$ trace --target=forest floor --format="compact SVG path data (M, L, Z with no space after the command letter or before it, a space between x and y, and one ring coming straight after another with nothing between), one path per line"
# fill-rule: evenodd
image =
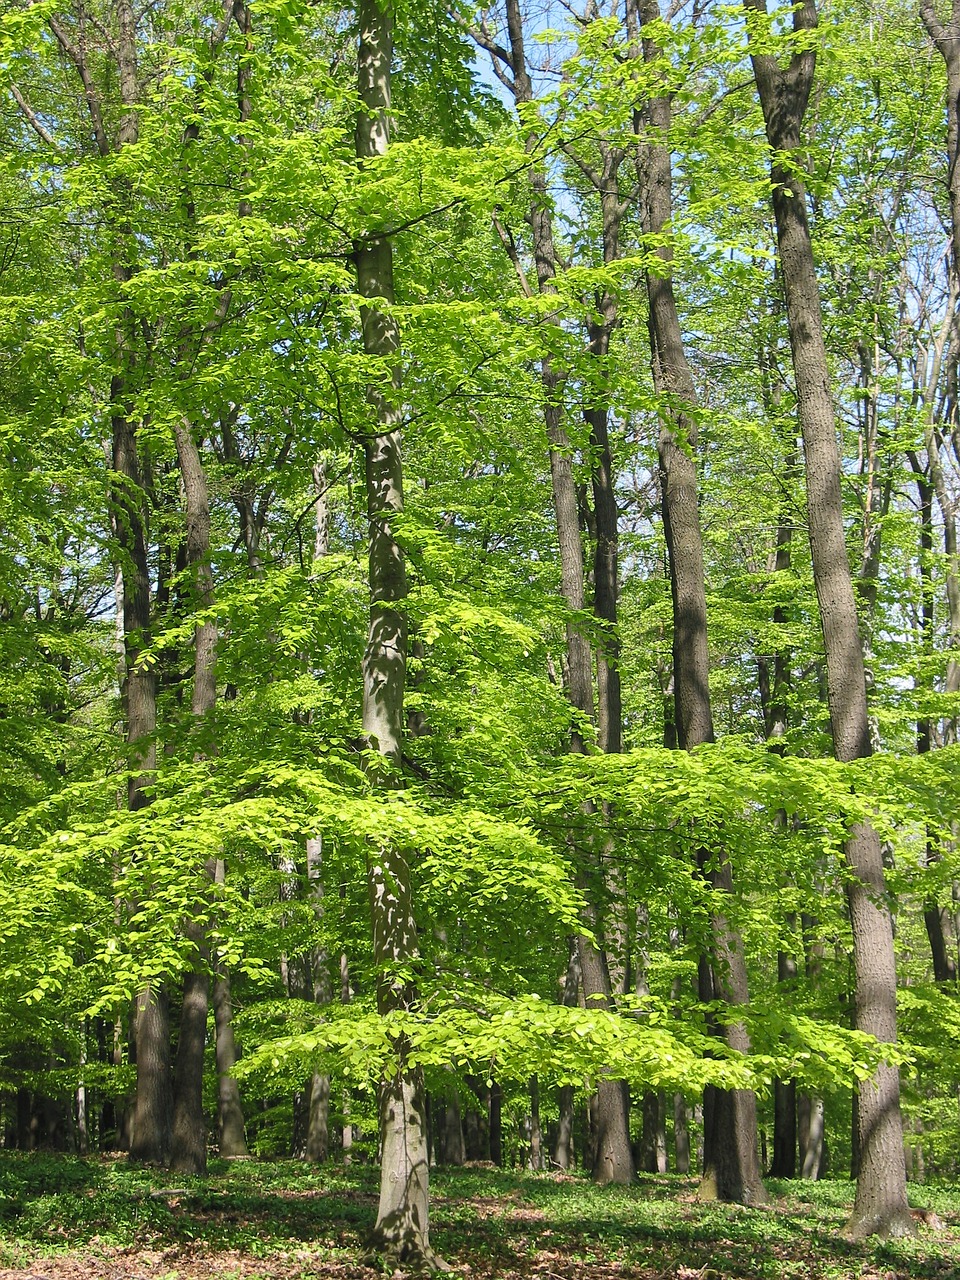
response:
M851 1182L770 1182L771 1204L757 1210L696 1203L694 1181L685 1178L644 1176L634 1187L597 1189L581 1176L520 1174L476 1167L433 1174L432 1243L467 1280L827 1280L960 1280L960 1187L911 1186L911 1203L927 1211L913 1240L851 1242L841 1234L854 1194ZM377 1273L361 1263L363 1233L372 1225L376 1204L376 1170L369 1166L311 1167L291 1161L212 1164L208 1178L190 1179L127 1166L125 1161L0 1153L0 1280L374 1280Z

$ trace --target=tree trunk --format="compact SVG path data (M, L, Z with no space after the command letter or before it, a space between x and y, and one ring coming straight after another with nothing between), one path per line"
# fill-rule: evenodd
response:
M593 613L603 626L597 654L597 723L599 747L607 754L620 753L623 748L622 704L618 618L619 580L619 516L615 487L615 477L608 425L609 376L607 366L611 338L617 322L617 300L614 293L605 289L598 301L599 319L588 322L588 352L597 366L594 396L601 402L583 412L590 431L591 487L593 498ZM601 922L603 943L612 994L626 994L629 985L626 874L611 840L603 853L604 909ZM602 170L598 172L585 165L601 202L603 264L614 265L620 257L619 229L625 205L620 200L618 175L625 153L601 140ZM630 1179L634 1171L623 1168L614 1180ZM613 811L605 805L605 816L610 819Z
M329 1155L329 1108L330 1080L328 1075L314 1072L310 1081L306 1133L304 1152L307 1161L323 1162ZM306 855L308 894L315 915L319 920L323 914L322 842L318 836L306 841ZM312 996L318 1006L328 1005L334 999L327 954L320 948L315 948L310 957L310 968L312 976Z
M502 1091L498 1080L493 1079L489 1089L488 1103L489 1147L491 1161L498 1167L503 1167L502 1126Z
M218 1081L218 1109L219 1153L222 1159L248 1159L250 1154L246 1141L243 1111L238 1083L232 1074L238 1055L232 1024L232 1003L229 974L225 968L218 968L213 977L213 998L216 1040L216 1061Z
M75 1097L76 1105L76 1149L78 1154L85 1156L90 1152L90 1134L88 1096L83 1072L87 1059L87 1023L85 1018L81 1024L81 1046L79 1056L79 1065L81 1073L77 1084Z
M330 1077L326 1074L314 1072L309 1083L308 1098L307 1127L304 1151L304 1157L308 1162L319 1163L326 1161L329 1155L329 1113Z
M403 509L399 395L399 331L389 310L394 298L392 245L387 235L372 233L354 243L358 292L366 300L361 312L364 350L368 356L391 366L391 386L385 391L371 381L367 397L376 417L364 444L369 542L370 617L367 643L363 658L363 732L383 762L372 770L374 781L389 788L400 785L407 644L407 627L404 606L407 590L403 552L393 533L392 521ZM379 1207L370 1245L394 1266L449 1270L429 1247L429 1203L425 1097L422 1069L406 1061L406 1045L398 1041L394 1068L381 1079L379 1094L381 1166ZM419 954L408 865L401 849L387 845L368 854L367 873L379 1013L415 1007L416 994L409 982L393 977L398 968L409 970ZM361 0L359 7L358 89L360 102L355 137L357 161L362 164L386 153L389 141L393 14L389 1Z
M825 1113L823 1099L802 1091L797 1097L797 1122L800 1164L800 1178L807 1180L818 1180L822 1174L825 1130Z
M642 1097L642 1125L639 1149L638 1167L646 1173L667 1172L666 1128L666 1096L662 1091L647 1090ZM637 906L634 949L635 959L634 990L638 1003L638 1010L643 1017L643 1000L650 995L647 973L649 960L649 913L645 903ZM675 999L679 994L679 989L675 982L672 994ZM671 928L671 944L676 942L676 932Z
M341 1130L341 1145L343 1166L349 1166L352 1160L352 1150L354 1134L351 1115L352 1107L352 1097L349 1085L344 1082L342 1094L342 1106L343 1124ZM349 1005L354 994L350 978L349 960L346 953L341 953L339 960L340 1003ZM341 896L345 895L345 887L341 885Z
M685 1175L689 1173L690 1165L690 1145L687 1101L682 1093L673 1094L675 1169L678 1174Z
M182 1011L174 1081L173 1119L170 1169L200 1176L206 1171L206 1128L203 1110L203 1071L210 986L209 952L204 931L188 922L184 929L195 945L195 969L184 976ZM186 528L185 548L187 563L193 574L192 592L194 609L198 611L209 608L215 601L210 555L210 515L207 479L190 423L184 420L175 425L174 433L185 500ZM191 707L193 720L202 735L213 733L209 722L216 703L216 667L217 624L208 618L196 624L194 642L194 673ZM196 758L212 754L213 742L200 739L196 742ZM216 863L206 867L211 880L216 874Z
M917 486L920 521L919 575L921 587L921 611L920 624L922 652L926 657L933 654L935 614L931 561L933 552L933 504L934 488L915 454L911 452L910 458ZM939 983L955 982L957 977L956 959L948 947L947 939L953 931L951 911L934 900L928 900L924 907L924 922L930 946L935 981ZM933 738L931 720L925 716L917 722L917 755L930 753ZM926 859L928 867L938 861L940 852L934 843L927 839Z
M134 415L134 387L139 376L137 357L138 327L131 309L122 307L113 335L114 371L111 378L112 470L110 494L123 586L123 634L125 654L122 693L131 769L128 785L128 807L134 812L151 802L147 788L156 763L156 673L154 664L140 659L150 637L150 576L147 546L148 504L141 478ZM110 48L121 110L107 117L88 60L86 41L74 41L59 18L51 12L46 21L68 63L76 69L96 151L104 159L138 142L140 89L136 48L136 20L130 0L115 0L116 38ZM144 989L137 998L137 1091L129 1155L135 1160L163 1165L168 1154L170 1097L169 1046L166 993L158 986ZM124 177L114 179L111 221L115 249L110 266L121 296L132 275L127 255L134 234L125 213L131 203L131 191Z
M743 1204L758 1204L767 1201L759 1164L756 1094L747 1090L723 1090L713 1088L706 1090L704 1102L704 1142L703 1175L698 1195L701 1200L720 1199ZM716 915L713 920L715 958L703 968L709 969L713 996L732 1006L747 1004L746 971L741 941L722 916ZM724 1027L724 1037L730 1048L739 1053L748 1054L752 1048L743 1023L735 1022ZM721 866L710 879L713 887L727 893L732 891L728 867Z
M662 1091L649 1090L643 1095L642 1114L642 1126L640 1167L647 1173L666 1173L668 1168L667 1157L666 1126L666 1094Z
M794 1081L784 1081L777 1079L774 1083L774 1132L773 1157L770 1172L770 1177L789 1179L795 1178L797 1171L797 1108L796 1085Z
M238 1083L231 1073L239 1057L232 1025L232 1002L229 973L225 967L219 964L214 967L212 989L215 1023L216 1061L218 1081L218 1111L219 1153L222 1159L247 1159L250 1155L246 1140L243 1110ZM215 881L222 884L225 874L225 862L221 859L216 862Z
M845 543L840 486L841 471L819 295L806 210L806 191L796 172L801 152L800 131L813 79L815 48L807 43L784 70L771 54L759 52L757 18L766 14L765 0L746 0L752 62L769 141L775 155L771 166L772 196L806 464L808 529L824 639L829 703L836 757L844 762L871 754L863 654L858 631L853 581ZM896 1041L896 976L890 911L887 903L879 838L869 823L852 828L844 848L848 867L847 899L853 934L857 1027L887 1044ZM898 1070L884 1063L860 1089L859 1125L861 1162L850 1230L854 1235L914 1233L907 1204ZM794 14L794 29L803 34L816 28L814 0L807 0Z
M125 673L122 696L125 713L127 740L134 765L144 773L132 773L128 781L128 807L135 812L151 802L147 786L156 767L156 667L140 660L150 637L150 583L146 530L146 495L142 486L135 431L127 414L113 415L113 469L119 479L113 487L114 519L121 552ZM139 1162L164 1166L169 1155L171 1106L170 1047L167 995L162 986L145 987L136 1000L135 1036L137 1069L136 1096L131 1120L130 1159ZM123 379L114 376L111 391L113 403L122 403L126 394Z
M163 987L149 987L140 992L135 1003L134 1040L136 1053L137 1085L135 1110L131 1122L130 1159L140 1163L165 1165L169 1156L172 1103L172 1088L170 1070L170 1034L167 995Z
M433 1097L437 1119L437 1162L445 1165L462 1166L466 1159L466 1149L463 1122L459 1092L455 1081L451 1079L442 1095Z
M659 262L646 276L653 382L662 404L658 448L664 529L669 559L673 608L673 684L678 745L685 751L714 740L710 695L704 560L699 515L696 464L696 392L684 349L673 286L671 247L663 238L669 229L672 207L672 164L667 141L673 112L669 96L652 96L647 107L651 139L645 149L645 230L652 239ZM704 1173L700 1196L754 1204L766 1201L759 1165L755 1095L747 1091L712 1091L709 1106L711 1122L704 1132ZM749 994L742 940L719 910L712 917L714 992L731 1005L747 1005ZM732 871L724 851L720 850L717 870L705 871L707 862L717 863L717 850L698 857L703 874L719 893L733 893ZM634 39L642 26L660 19L658 0L642 0L628 11L628 26ZM727 1024L723 1032L732 1049L749 1053L751 1044L743 1023ZM657 62L663 54L653 37L644 36L640 42L646 62ZM635 126L640 131L644 123L638 111Z
M560 1087L558 1098L558 1123L552 1158L555 1165L562 1170L572 1169L574 1160L573 1136L574 1120L574 1091L572 1086L566 1085ZM564 978L563 1005L574 1008L579 1002L580 976L579 951L575 937L569 940L569 957L567 970Z
M530 1149L528 1165L533 1172L541 1172L545 1167L544 1149L540 1113L540 1103L539 1078L534 1074L530 1079L529 1085L530 1099Z
M796 1178L797 1164L797 1092L795 1082L776 1079L774 1083L774 1127L773 1156L770 1172L771 1177L790 1179ZM792 957L781 951L778 954L778 983L793 983L797 975L797 963Z
M789 684L788 654L779 644L771 659L766 655L757 656L758 680L765 733L770 751L780 755L784 752L784 736L788 728L787 699ZM792 1179L797 1175L797 1093L795 1081L774 1080L774 1122L773 1157L769 1173L773 1177ZM767 570L775 574L785 574L791 567L792 517L789 507L789 498L785 498L778 522L776 542ZM797 977L797 962L781 950L778 954L778 983L791 982ZM795 440L791 440L787 452L785 471L792 476L796 471ZM773 611L774 626L783 627L787 621L787 611L779 604ZM788 819L785 811L779 810L775 817L775 826L784 827ZM776 404L773 395L765 389L765 400L772 409Z
M207 973L198 971L185 974L177 1056L174 1077L174 1100L170 1164L171 1170L201 1176L206 1172L206 1128L202 1103L203 1070L207 1023L209 980Z

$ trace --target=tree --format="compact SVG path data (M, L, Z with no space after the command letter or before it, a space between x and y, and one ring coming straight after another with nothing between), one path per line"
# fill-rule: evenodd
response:
M678 746L687 751L715 740L710 696L706 596L703 547L699 519L695 453L697 440L697 396L685 354L673 287L670 247L661 240L669 228L672 202L671 160L668 142L672 111L669 91L653 92L647 108L651 138L645 149L646 230L656 246L656 260L646 274L653 382L664 406L658 446L665 537L668 551L673 609L673 680ZM700 1195L760 1204L766 1199L759 1171L756 1097L749 1091L709 1091L705 1099L704 1174ZM742 942L720 909L712 921L712 963L705 958L700 967L701 997L707 1001L718 997L731 1006L749 1003L748 982ZM642 39L644 61L656 64L664 54L649 26L660 19L658 4L639 5L632 15L633 39ZM726 853L704 848L697 859L716 891L729 894L734 886ZM750 1052L749 1035L741 1022L730 1022L723 1033L736 1051Z
M851 571L846 551L840 490L841 472L817 280L806 212L806 193L800 176L801 130L814 74L816 10L811 0L793 12L796 47L786 70L762 47L767 13L764 0L748 0L747 13L752 62L771 149L771 188L804 447L809 537L825 647L828 698L835 754L843 762L871 755L866 683ZM857 1027L889 1045L896 1041L896 978L891 919L886 894L879 836L868 822L860 822L846 839L845 852L851 873L847 896L853 932ZM912 1234L914 1227L907 1208L897 1066L884 1062L859 1091L858 1124L860 1151L857 1197L850 1226L854 1234Z
M370 764L379 786L400 785L404 728L404 687L407 665L407 621L403 610L407 589L403 553L392 524L403 513L397 324L389 310L394 300L392 247L385 227L368 229L355 243L357 286L362 299L363 349L375 362L369 395L375 423L364 442L369 543L370 622L363 662L363 730L381 762ZM376 1248L397 1263L448 1271L429 1246L429 1172L424 1081L421 1067L408 1061L403 1036L397 1042L397 1061L379 1083L381 1163L380 1198L373 1239ZM368 856L367 873L380 1015L412 1008L417 998L412 969L419 955L410 870L403 850L386 844ZM392 10L375 0L362 0L359 10L358 82L360 102L356 128L356 156L361 166L385 155L389 144L392 60Z

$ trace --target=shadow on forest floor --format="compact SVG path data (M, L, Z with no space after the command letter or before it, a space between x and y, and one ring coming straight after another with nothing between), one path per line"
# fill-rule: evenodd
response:
M627 1280L960 1280L960 1188L912 1187L911 1202L936 1211L943 1229L933 1231L921 1223L915 1240L850 1242L840 1234L853 1198L850 1182L770 1183L771 1205L757 1210L696 1203L691 1179L645 1176L634 1187L598 1189L579 1176L512 1174L494 1169L438 1171L433 1180L432 1237L436 1250L464 1274L482 1280ZM309 1167L297 1162L212 1163L208 1178L192 1179L127 1166L125 1161L0 1152L0 1280L299 1280L370 1280L377 1274L361 1264L361 1237L374 1219L378 1175L373 1167Z

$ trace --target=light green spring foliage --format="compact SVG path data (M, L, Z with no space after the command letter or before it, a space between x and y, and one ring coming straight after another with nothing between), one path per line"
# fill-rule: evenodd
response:
M890 886L903 902L950 894L957 854L925 868L926 840L948 841L958 790L955 750L912 758L907 727L919 701L904 686L932 672L877 626L877 723L895 753L847 767L830 760L816 673L820 643L803 535L801 482L788 466L795 431L784 325L773 279L760 119L743 79L743 34L736 11L718 8L702 31L660 31L666 54L640 84L623 62L623 35L605 20L565 38L567 74L520 126L472 84L462 34L442 13L399 13L396 145L360 174L352 160L352 32L337 11L280 0L254 4L251 49L234 29L210 58L211 7L159 5L142 30L139 142L102 160L91 147L88 122L38 6L3 16L4 69L39 111L57 146L46 145L7 101L2 188L16 214L0 309L0 763L4 779L0 857L0 998L7 1051L26 1044L77 1064L79 1018L122 1014L142 984L176 977L197 960L182 921L203 922L243 1004L249 1085L293 1084L321 1064L355 1083L374 1081L402 1037L436 1082L447 1072L588 1086L605 1067L642 1087L763 1086L776 1074L827 1089L871 1069L877 1048L842 1028L838 1000L847 990L840 848L850 822L877 822L896 859ZM650 386L641 285L653 251L633 205L624 213L622 262L600 265L597 201L569 153L591 162L598 138L629 141L631 93L663 76L675 91L678 201L671 243L702 402L699 425L717 723L729 740L689 757L659 748L672 622L652 483L658 404ZM374 795L364 774L359 675L367 618L362 451L371 381L387 386L392 369L363 355L350 257L356 236L394 232L404 405L407 508L396 529L407 559L412 646L406 707L427 730L407 740L404 791ZM590 477L582 409L609 395L625 522L621 629L629 753L567 757L570 712L561 692L565 611L559 599L537 362L547 352L569 372L562 392L578 482ZM126 373L148 473L153 569L170 560L171 603L157 614L144 658L161 674L159 762L147 809L127 813L113 595L118 559L102 444L110 436L111 378ZM829 83L810 150L832 349L842 383L871 289L849 307L850 280L887 272L894 248L864 242L863 208L883 181L843 139L851 101L845 85L880 73L856 39L856 13L828 25L822 62ZM614 1014L556 1004L581 904L575 861L612 837L633 900L648 906L648 996ZM209 723L191 722L188 674L197 616L174 560L184 521L171 429L186 417L199 439L211 489L220 701ZM707 1039L692 977L717 901L691 868L704 844L731 857L739 894L722 909L744 936L756 997L747 1017L756 1052L742 1061ZM419 1009L384 1021L373 1013L364 856L387 839L404 850L412 866L420 934ZM555 196L562 252L557 301L527 298L490 225L494 210L527 255L524 133L534 128ZM930 144L904 143L939 90L918 60L915 86L882 73L868 140L875 156L929 157ZM347 956L358 1000L323 1011L280 999L279 958L317 952ZM784 759L762 746L754 655L788 649L795 672ZM905 1064L937 1062L955 1009L947 994L917 989L905 1004ZM808 946L797 920L814 901L826 957L821 982L775 996L773 953ZM602 370L584 354L583 328L603 287L616 292L621 322ZM332 553L314 562L312 467L325 458ZM249 561L236 528L241 500L264 512L257 565ZM767 561L783 518L796 522L791 573L773 575ZM913 563L903 499L889 518L893 566ZM322 911L306 892L305 841L322 837ZM95 58L112 129L120 111L105 51ZM252 118L237 121L236 68L248 69ZM133 316L136 348L121 360L116 326ZM204 865L225 858L226 883L212 889ZM904 414L889 437L894 452L916 425ZM589 612L575 624L597 637Z

